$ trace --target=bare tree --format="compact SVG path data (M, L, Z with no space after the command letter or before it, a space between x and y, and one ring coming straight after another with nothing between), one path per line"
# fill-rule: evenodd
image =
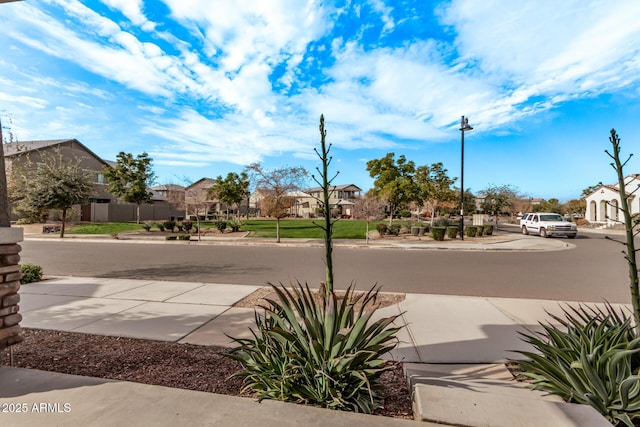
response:
M259 163L255 163L247 167L249 178L254 184L255 189L263 195L262 209L264 215L276 218L276 241L280 244L280 219L288 216L292 198L289 194L300 189L304 183L308 172L302 167L283 167L269 170L265 168Z
M374 195L370 189L363 197L356 199L354 207L354 218L364 220L366 221L366 243L369 244L369 227L370 221L376 221L384 219L384 211L385 203Z

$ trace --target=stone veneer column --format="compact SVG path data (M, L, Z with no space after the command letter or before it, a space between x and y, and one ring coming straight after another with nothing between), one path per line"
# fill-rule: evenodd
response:
M0 227L0 351L11 345L21 342L24 338L20 335L21 329L19 323L22 319L22 315L18 313L20 297L19 293L21 273L19 264L21 247L18 243L23 240L23 228Z

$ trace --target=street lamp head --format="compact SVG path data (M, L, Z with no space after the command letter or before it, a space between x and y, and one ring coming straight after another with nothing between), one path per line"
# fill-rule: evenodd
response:
M462 116L461 120L461 124L460 131L466 131L473 130L473 127L470 126L468 122L468 118L465 118L465 116Z

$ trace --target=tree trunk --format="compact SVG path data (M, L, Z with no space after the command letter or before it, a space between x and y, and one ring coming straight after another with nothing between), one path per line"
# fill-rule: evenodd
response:
M137 220L137 224L140 224L140 204L137 204L137 209L136 214Z
M276 243L280 243L280 219L278 216L276 219Z
M64 238L65 228L66 221L66 217L67 209L65 208L63 209L62 210L62 222L60 234L60 238Z

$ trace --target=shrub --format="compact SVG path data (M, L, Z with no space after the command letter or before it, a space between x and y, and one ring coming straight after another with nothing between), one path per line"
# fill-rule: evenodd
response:
M494 225L492 224L485 224L483 227L483 234L489 236L493 234L494 229Z
M160 231L162 232L165 231L165 227L163 223L157 223L155 224L159 230Z
M228 221L228 226L231 230L233 232L237 232L240 230L242 223L238 220L233 219Z
M433 239L437 241L443 241L445 236L446 231L446 227L439 227L436 226L432 227L431 232Z
M222 231L223 233L227 226L227 221L223 220L218 220L214 223L216 227L221 233Z
M530 335L522 333L523 340L530 343L537 352L517 351L530 359L516 362L522 376L531 380L530 384L532 388L560 396L568 402L574 402L591 405L615 425L634 426L634 420L640 419L640 377L638 373L640 366L640 339L636 335L630 320L607 304L606 312L586 306L563 308L564 318L552 315L550 316L561 325L541 324L545 331Z
M245 369L234 375L243 377L244 390L253 390L259 400L270 399L308 404L327 408L358 412L370 413L380 405L378 391L381 387L379 380L382 373L391 368L381 357L396 346L398 328L392 325L398 315L372 321L378 289L374 287L366 293L354 295L353 286L349 286L342 300L332 291L327 294L322 288L317 294L311 291L308 286L298 283L293 289L289 290L282 285L271 285L277 296L278 302L267 298L263 316L255 312L256 329L251 339L231 338L239 345L230 351L230 357L240 362Z
M450 222L447 218L441 217L434 221L433 226L436 227L446 227L451 225L455 225L455 224Z
M190 234L179 234L178 236L177 234L177 239L180 240L190 240Z
M172 232L173 232L176 226L176 222L171 220L169 221L165 221L163 224L164 228L169 231Z
M396 224L393 224L389 226L387 231L389 235L397 236L400 234L401 226Z
M20 283L23 284L38 282L42 279L42 267L38 265L26 263L21 265L20 266L20 271L21 275Z
M459 227L457 226L449 226L447 227L446 228L446 233L448 237L452 239L456 239L457 237Z
M383 237L388 232L388 228L386 224L382 223L380 223L376 225L376 229L381 237Z
M469 237L475 237L477 234L477 226L468 226L464 228L465 234L465 235Z
M144 222L141 226L145 231L149 232L153 226L153 224L149 222Z
M411 212L408 210L403 210L400 212L400 216L403 218L410 218L411 216Z
M189 232L192 228L193 227L193 223L190 221L186 220L182 222L182 228L185 232Z
M172 235L165 236L165 239L168 240L177 240L177 237L179 236L173 235Z
M576 219L576 225L579 227L589 226L590 224L591 223L587 220L583 218L579 218L581 219Z

